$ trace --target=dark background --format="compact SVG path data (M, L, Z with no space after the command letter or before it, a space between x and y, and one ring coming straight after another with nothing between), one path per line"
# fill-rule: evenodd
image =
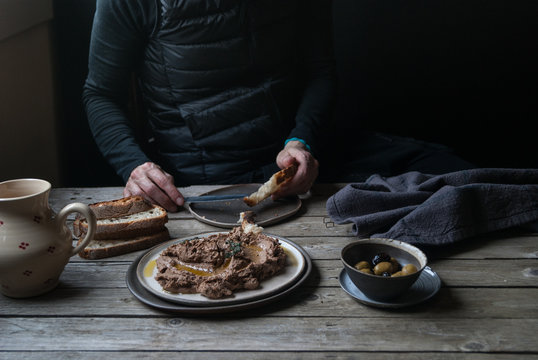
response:
M362 128L407 136L448 145L459 155L481 167L538 167L538 156L535 125L538 119L538 20L538 1L510 0L423 1L407 0L333 0L335 52L339 77L339 100L332 127L336 134L350 134ZM86 76L89 39L96 0L54 0L54 31L58 69L59 112L61 117L63 178L64 186L96 186L123 184L99 153L90 134L81 103L81 91Z

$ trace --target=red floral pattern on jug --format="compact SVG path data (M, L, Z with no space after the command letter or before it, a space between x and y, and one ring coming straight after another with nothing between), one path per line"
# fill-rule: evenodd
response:
M0 220L0 225L1 227L4 223L4 222Z
M32 272L31 270L25 270L23 273L23 275L28 276L29 276L33 273Z
M39 224L40 223L42 218L40 217L42 216L37 216L38 215L34 216L34 217L33 221Z
M53 246L49 246L47 250L47 252L52 253L50 254L54 253L55 249L55 247Z
M19 248L23 249L24 250L28 247L29 247L30 244L25 242L21 242L21 245L20 243Z

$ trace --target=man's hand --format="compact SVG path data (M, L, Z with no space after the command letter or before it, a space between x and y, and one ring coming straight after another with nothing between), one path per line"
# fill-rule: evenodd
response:
M133 169L123 192L124 196L139 195L147 199L153 203L160 205L169 211L174 212L178 210L178 206L182 206L184 202L184 198L174 185L174 180L172 176L164 171L157 165L151 162L147 162Z
M285 168L295 163L298 167L297 172L293 178L280 189L277 193L273 194L273 200L286 196L307 193L318 176L319 163L306 148L305 145L298 141L289 141L284 148L278 155L276 161L277 165L281 168Z

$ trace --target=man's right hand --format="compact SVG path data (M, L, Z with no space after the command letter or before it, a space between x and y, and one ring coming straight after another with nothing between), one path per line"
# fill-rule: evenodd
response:
M168 211L174 212L178 211L178 206L184 205L184 199L182 195L175 186L173 177L160 168L157 164L151 162L147 162L133 169L123 192L125 196L139 195L147 199L153 203L157 204L163 207Z

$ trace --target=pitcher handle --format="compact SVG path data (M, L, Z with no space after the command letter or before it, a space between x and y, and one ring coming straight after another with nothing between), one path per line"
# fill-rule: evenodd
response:
M56 220L59 226L65 226L66 220L68 215L75 212L81 213L85 217L88 224L88 230L82 242L71 250L70 257L78 253L88 245L88 244L93 238L94 233L96 229L96 218L93 212L86 204L80 203L73 203L65 206L57 215Z

